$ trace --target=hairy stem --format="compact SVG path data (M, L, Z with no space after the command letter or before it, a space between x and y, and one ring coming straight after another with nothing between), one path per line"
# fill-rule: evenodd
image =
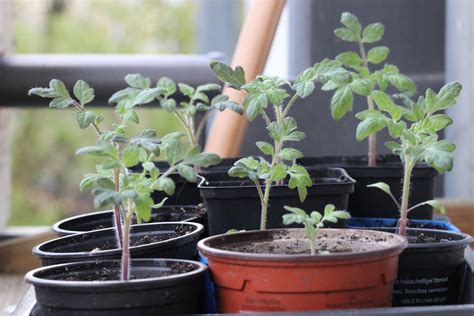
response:
M116 229L120 247L124 246L123 245L123 234L122 219L121 215L120 206L116 205L114 205L114 216ZM115 191L119 192L120 190L120 179L119 181L120 174L120 170L121 169L118 168L114 169L114 179Z
M285 118L289 111L296 101L298 97L298 95L296 94L294 94L283 111L282 115L280 116L283 118Z
M181 125L185 128L188 139L191 145L195 144L196 143L194 131L191 129L190 125L186 120L177 110L173 110L173 112L177 118L178 118L181 123Z
M411 176L414 165L410 158L405 158L404 169L404 173L402 193L402 199L400 213L400 217L398 230L398 234L404 236L406 233L408 206L410 190L411 180Z
M195 135L196 142L199 142L200 138L205 126L209 116L212 111L212 109L208 111L204 114L204 115L199 124Z
M128 203L128 208L127 213L125 219L124 227L123 242L122 253L121 276L121 281L128 281L130 276L130 257L129 246L130 240L131 220L134 212L131 203Z
M265 230L266 228L267 217L268 211L268 206L270 191L273 182L270 177L265 180L265 189L263 195L263 199L261 199L261 211L260 230ZM274 170L273 169L276 164L278 159L278 156L281 150L281 146L276 140L274 143L275 150L270 167L270 170ZM258 190L258 185L257 188Z
M376 166L376 157L377 153L376 146L376 134L374 134L369 136L368 145L369 146L368 153L368 167L372 167ZM370 72L366 51L364 45L361 40L360 42L359 40L359 48L364 68L366 69L369 74ZM374 108L374 103L371 97L372 96L367 96L367 100L368 108L371 110L375 109Z

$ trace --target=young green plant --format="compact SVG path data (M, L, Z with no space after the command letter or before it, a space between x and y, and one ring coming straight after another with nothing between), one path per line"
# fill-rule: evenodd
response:
M228 100L228 96L218 94L222 87L213 83L201 85L195 88L185 83L180 83L176 84L171 78L163 77L158 80L156 87L151 90L149 86L145 85L137 85L132 82L128 87L115 93L108 102L116 103L132 94L149 92L151 97L159 101L160 106L167 111L175 115L178 119L186 133L188 141L191 147L198 146L201 137L210 114L215 110L222 111L229 109L239 114L243 114L243 109L235 102ZM179 91L183 95L185 100L178 104L172 96ZM216 94L211 100L209 94ZM201 114L198 121L197 113Z
M335 35L342 40L355 43L358 47L357 51L350 51L344 52L335 57L339 61L351 72L351 76L346 81L340 81L330 80L321 88L324 90L336 90L331 100L331 111L333 119L340 120L348 112L352 110L354 99L353 93L366 97L367 107L370 110L374 109L373 91L378 90L385 91L391 87L401 94L411 96L416 92L416 87L413 81L408 77L400 73L398 68L394 65L386 64L381 68L375 71L370 69L370 64L375 65L380 64L386 60L390 51L388 47L382 46L376 46L366 51L366 44L372 44L380 41L384 34L384 25L380 23L372 23L363 28L355 15L345 11L341 16L342 27L335 30ZM368 145L368 166L376 166L376 134L369 135Z
M455 82L444 85L437 93L430 89L426 90L425 96L420 96L416 103L407 97L403 97L404 106L397 105L389 95L379 90L372 91L372 95L377 108L366 110L355 115L361 121L357 128L356 139L361 140L386 128L394 140L385 143L386 147L390 149L394 154L399 155L404 167L403 183L401 205L392 194L388 185L384 183L378 183L371 185L389 194L400 209L400 216L398 232L402 235L406 235L407 216L410 211L423 204L427 204L442 210L442 205L437 201L432 200L421 203L409 208L409 198L412 172L417 163L424 162L436 169L440 173L451 170L453 166L453 152L455 148L454 144L439 137L439 133L448 126L452 124L452 118L441 112L455 105L456 100L462 89L461 84Z
M318 235L319 229L324 227L324 221L335 223L337 223L339 219L346 219L350 218L350 214L345 211L335 210L335 206L332 204L327 204L324 209L324 215L316 211L313 211L308 215L305 210L296 207L284 206L285 209L291 213L283 215L283 225L299 224L303 224L306 237L310 243L310 247L311 255L316 255L315 246L315 242Z
M300 200L304 201L307 194L307 188L312 185L312 181L306 169L302 166L295 163L296 159L303 157L303 153L298 149L286 146L290 142L297 142L305 138L305 134L297 129L297 121L288 114L299 98L307 98L315 90L315 82L327 82L328 80L343 81L350 77L349 73L341 68L342 62L325 59L300 73L293 84L276 76L259 76L254 80L246 83L244 70L239 65L234 69L220 62L211 62L211 68L220 80L237 90L243 90L247 92L243 102L248 119L252 121L261 116L273 144L261 140L255 144L264 155L270 156L270 160L262 159L258 160L252 157L243 158L235 162L234 166L228 172L231 177L248 178L255 184L261 203L261 212L260 229L266 229L267 216L271 187L276 183L280 184L289 176L288 186L292 189L297 188ZM273 108L273 117L266 112L267 108Z
M163 191L168 195L173 195L176 185L169 176L176 171L188 181L195 182L197 178L195 167L206 167L219 163L220 159L216 154L202 153L198 145L185 149L180 139L186 135L182 132L174 132L158 139L155 129L145 129L134 135L128 135L129 123L139 124L139 116L135 110L137 106L152 102L163 91L161 87L151 87L151 80L139 74L126 75L125 80L134 90L119 98L115 110L120 120L109 129L103 127L104 116L85 107L94 100L94 90L83 80L78 80L74 86L72 96L62 81L53 78L47 88L32 88L28 94L52 99L48 106L58 109L74 108L77 122L81 129L93 128L98 136L98 142L94 145L81 148L75 153L92 155L101 159L94 173L86 174L80 184L80 190L92 190L94 197L94 205L97 210L113 207L118 241L122 251L121 279L129 280L129 259L130 233L132 217L136 217L138 223L150 220L152 209L158 209L164 205L166 198L155 204L150 195L155 190ZM159 158L166 160L170 167L166 170L159 170L153 161ZM142 171L133 171L128 168L141 165Z

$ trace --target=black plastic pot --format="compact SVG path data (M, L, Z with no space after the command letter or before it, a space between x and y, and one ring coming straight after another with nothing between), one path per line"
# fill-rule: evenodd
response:
M471 240L471 236L458 232L427 229L407 229L407 237L409 242L408 246L400 256L397 279L394 285L393 306L415 306L460 304L463 300L462 294L467 281L462 278L465 274L463 270L464 255L465 249ZM415 238L422 234L425 239L425 243L414 243ZM395 232L394 228L378 228L376 230ZM433 242L435 238L441 239L441 242Z
M157 223L134 225L132 226L130 239L130 254L132 258L166 258L193 259L197 257L196 246L200 235L204 228L201 224L182 222L169 222L167 223ZM94 260L117 259L121 258L121 249L118 249L115 228L110 228L62 237L45 242L33 248L33 254L39 257L44 266L63 263ZM176 236L176 231L182 232L183 236ZM139 241L145 242L137 246L133 246Z
M259 229L261 208L258 193L254 184L246 179L232 178L225 173L213 173L205 176L204 180L198 185L208 212L209 230L210 235L214 235L224 233L231 229L246 230L252 230ZM348 198L354 189L354 180L350 178L344 170L339 168L317 169L310 172L313 182L313 186L309 188L306 200L301 204L296 189L289 189L287 184L273 186L270 195L270 203L267 221L267 228L285 228L282 222L282 215L286 213L283 206L287 205L301 207L308 211L317 210L322 211L327 203L332 203L339 209L347 209Z
M93 261L63 264L40 268L29 272L26 276L26 281L34 286L37 303L33 309L30 315L70 315L164 315L196 313L199 294L207 267L201 263L185 260L161 259L136 259L131 262L131 281L125 282L119 280L120 270L120 260Z
M399 214L398 208L387 194L375 188L367 188L367 185L379 182L386 182L390 187L394 196L398 199L401 195L403 172L403 167L398 156L392 155L383 155L377 157L377 167L367 167L367 156L327 157L306 157L297 161L308 169L316 169L330 166L344 168L348 173L356 182L354 193L350 195L348 209L352 216L357 217L375 217L396 218ZM409 204L414 205L434 198L434 179L438 174L436 170L424 164L419 164L413 171L411 181L412 187ZM433 214L432 207L428 206L422 206L410 212L409 218L418 219L431 219Z
M114 218L114 212L109 210L110 211L93 212L79 215L61 220L53 225L52 228L59 236L64 236L79 233L87 232L99 229L115 227ZM205 226L204 235L207 229L207 214L204 206L201 204L197 206L164 206L159 209L153 209L150 221L147 223L164 222L175 222L179 221L199 223Z
M396 228L399 219L391 218L366 218L352 217L346 221L348 228L365 228L369 229L374 228ZM408 222L408 228L417 228L428 229L445 230L455 232L460 232L459 228L452 224L446 221L436 220L417 220L413 219Z

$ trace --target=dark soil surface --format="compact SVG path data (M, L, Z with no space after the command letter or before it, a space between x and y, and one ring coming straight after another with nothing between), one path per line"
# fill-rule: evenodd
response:
M372 234L363 231L351 230L333 230L327 229L320 232L316 240L316 250L317 254L323 255L339 253L354 253L382 249L386 248L397 243L398 238L392 235L376 232ZM273 234L273 240L264 240L252 242L228 244L219 247L220 249L239 252L265 254L283 255L300 254L310 254L310 242L305 238L303 230L292 230L290 231L279 231Z
M437 243L443 243L452 241L453 239L451 236L442 234L432 234L430 233L429 235L422 232L417 232L419 233L415 236L407 236L407 237L409 244L416 244Z
M93 269L75 270L67 270L62 274L56 275L52 277L46 277L46 279L68 281L116 281L120 280L120 267L118 264L113 267L105 267ZM132 264L131 273L131 280L152 278L183 274L195 270L196 268L193 264L187 263L177 262L167 266L159 267L150 272L151 267L146 269L140 268L134 270Z

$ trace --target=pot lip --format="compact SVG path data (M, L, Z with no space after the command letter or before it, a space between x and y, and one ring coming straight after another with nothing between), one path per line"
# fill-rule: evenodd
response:
M428 232L437 233L441 232L441 233L454 235L462 237L462 239L449 241L440 243L430 243L408 244L407 249L417 249L419 250L429 248L442 248L460 246L466 246L471 242L472 238L470 235L462 232L458 232L443 230L436 229L416 228L407 228L408 231L415 231ZM386 228L380 227L375 227L371 229L385 229L387 230L391 228L384 227Z
M81 233L89 232L91 231L80 231L72 230L61 228L61 226L70 221L77 220L84 218L88 216L98 216L109 213L113 214L114 210L104 210L102 211L95 211L76 215L62 219L53 224L51 228L53 232L61 234L67 234L69 235ZM198 207L195 205L165 205L161 208L170 208L175 207L192 208L196 209ZM184 222L190 222L199 218L196 216L183 221Z
M48 243L57 242L57 241L75 237L82 235L91 234L95 232L112 231L115 236L115 227L112 228L108 228L76 234L60 237L46 241L36 246L32 249L32 253L37 256L47 258L82 257L86 256L92 258L99 256L103 256L115 254L122 251L119 249L113 249L101 250L94 252L86 251L76 252L57 252L45 251L41 249ZM202 233L204 227L201 223L187 222L158 222L154 223L151 223L132 225L132 228L140 226L141 227L163 225L189 225L197 228L189 234L147 244L136 246L131 246L129 250L140 250L154 247L159 244L164 245L172 243L178 239Z
M182 259L160 258L142 258L138 259L131 259L131 264L138 262L157 261L163 261L180 262L193 264L196 268L195 270L175 275L166 276L141 279L134 279L127 281L116 280L110 281L77 281L55 280L48 279L37 277L35 274L42 271L60 268L67 268L73 266L93 264L98 264L112 262L120 262L120 259L112 260L96 260L77 262L64 263L41 267L28 272L25 276L25 281L30 284L41 287L70 288L85 288L89 289L92 287L96 288L111 287L129 288L138 285L153 283L158 281L177 280L200 274L208 269L205 264L195 261Z
M389 233L381 232L388 235L395 235L399 242L392 246L382 249L363 252L326 254L325 255L319 254L314 255L308 254L300 254L296 255L284 254L264 254L246 253L233 251L223 250L211 247L205 244L210 240L213 239L221 238L227 234L216 235L203 239L198 242L198 250L205 256L212 256L222 258L227 258L254 261L269 261L278 262L291 261L289 262L316 261L324 262L331 261L337 261L362 259L367 258L382 257L388 254L393 253L399 254L407 247L408 243L407 239L404 237ZM333 231L343 231L348 233L362 230L346 229L332 229L324 228L319 231L323 232L328 230ZM264 231L290 231L303 230L303 228L291 228L287 229L270 229ZM248 231L235 233L235 234L252 235L263 231L254 230L252 231ZM364 230L362 231L371 232L368 230Z
M377 163L379 164L370 168L368 165L359 164L361 165L355 164L351 165L347 160L355 160L362 159L361 163L366 163L367 159L367 155L342 155L320 156L311 156L300 158L297 162L301 163L312 159L315 160L331 159L338 160L346 160L347 161L334 162L334 164L343 164L341 168L349 167L349 168L372 169L383 169L400 168L402 164L397 155L391 154L382 154L376 156L377 160L385 160ZM415 169L427 169L432 170L437 173L435 169L425 163L420 163L415 166ZM321 164L319 165L314 162L313 166L332 166L333 163ZM390 165L393 164L399 164L401 165Z
M348 173L344 168L340 167L323 167L319 170L326 171L336 171L340 172L340 176L343 180L343 182L314 183L311 187L334 186L339 186L343 185L348 186L352 186L356 184L356 182ZM255 184L250 183L243 185L230 185L222 186L207 184L206 183L208 180L205 175L201 175L199 185L198 183L198 188L201 190L211 189L209 190L218 189L245 189L250 188L255 189ZM273 185L273 188L284 187L288 188L288 183L283 185ZM232 178L232 181L237 181L242 178ZM312 176L311 179L319 179L315 176ZM262 188L266 187L262 183ZM226 182L225 180L220 182Z

